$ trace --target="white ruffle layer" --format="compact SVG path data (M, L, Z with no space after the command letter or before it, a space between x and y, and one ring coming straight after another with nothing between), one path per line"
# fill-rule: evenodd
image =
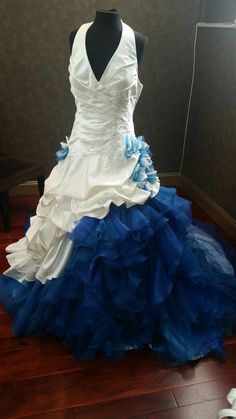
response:
M63 160L56 165L47 179L45 183L45 191L39 202L36 212L38 216L49 219L58 227L69 232L74 228L74 222L80 219L85 215L101 219L107 215L111 202L119 206L124 203L129 207L135 204L143 204L150 195L150 191L143 190L137 187L137 183L130 179L139 157L138 153L127 160L122 153L114 151L113 153L101 154L97 153L85 156L73 155L68 154L65 160ZM157 193L160 185L157 183L153 185Z
M55 166L46 180L44 194L40 199L36 211L36 215L30 219L30 226L25 236L17 242L10 245L5 249L9 253L6 257L11 267L3 273L21 282L25 280L31 281L37 279L44 283L49 279L59 277L72 249L72 243L68 237L68 233L72 231L76 222L86 215L101 219L107 215L111 202L119 206L125 203L127 207L137 204L144 204L151 192L138 188L136 183L130 179L138 159L138 153L127 160L117 151L112 154L94 154L81 157L68 153L67 157ZM160 186L159 180L153 186L153 193L158 193Z
M30 227L26 233L26 235L17 242L7 246L6 251L11 253L7 255L7 259L11 267L5 271L4 274L21 282L24 280L33 281L37 278L39 280L43 283L50 279L59 277L70 255L72 248L72 242L68 237L68 233L54 225L50 220L40 217L36 216L30 218Z

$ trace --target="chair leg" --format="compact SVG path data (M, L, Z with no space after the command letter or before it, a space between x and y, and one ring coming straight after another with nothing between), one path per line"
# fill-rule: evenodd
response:
M9 198L8 191L1 191L0 194L0 210L2 215L3 223L4 228L5 232L10 232L11 228L10 229L9 211Z
M37 177L38 187L39 192L40 196L42 196L44 192L44 187L45 179L44 175L39 176Z

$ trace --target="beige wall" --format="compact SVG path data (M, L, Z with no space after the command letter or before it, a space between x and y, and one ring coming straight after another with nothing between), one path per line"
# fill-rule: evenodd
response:
M0 96L1 106L1 141L3 153L8 151L18 155L37 159L45 165L46 175L55 163L54 154L62 138L71 131L75 109L73 97L70 91L68 77L69 51L69 32L79 27L82 23L93 20L96 9L114 7L120 10L123 20L135 29L147 35L150 40L150 45L140 70L140 78L144 85L144 89L135 113L136 135L144 135L153 148L156 165L159 172L175 171L179 168L186 110L191 74L192 48L195 24L198 20L203 8L201 0L136 0L132 1L120 0L89 1L85 0L2 0L0 4L1 28L0 54L1 58Z
M183 168L183 174L197 185L232 217L236 220L236 97L235 93L236 79L236 29L205 28L199 29L197 42L195 79L191 107ZM207 3L206 20L212 22L234 21L236 17L236 2L229 0L211 0Z
M235 18L236 20L236 1L234 0L207 0L206 5L206 11L205 15L208 22L230 22L234 21Z

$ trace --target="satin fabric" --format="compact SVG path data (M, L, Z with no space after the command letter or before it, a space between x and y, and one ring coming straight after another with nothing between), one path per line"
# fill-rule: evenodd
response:
M138 149L126 159L126 138L132 140L136 138L134 130L133 113L143 87L139 80L134 32L126 23L122 22L122 35L118 47L109 62L99 83L96 79L91 68L86 51L85 42L87 31L92 22L81 26L77 32L74 41L68 69L71 91L74 96L76 107L75 118L71 133L68 139L68 152L64 159L58 161L45 182L44 194L40 199L36 210L36 214L30 221L30 229L22 239L6 248L8 261L11 267L3 273L20 281L25 280L31 281L36 278L43 283L50 279L59 277L70 254L72 245L68 238L68 234L72 231L78 221L85 215L99 219L103 218L108 214L111 203L119 206L124 203L128 208L137 204L144 204L148 198L157 194L160 187L160 182L156 173L154 182L148 182L148 187L140 188L140 180L134 181L132 176L139 165L142 157L141 153Z

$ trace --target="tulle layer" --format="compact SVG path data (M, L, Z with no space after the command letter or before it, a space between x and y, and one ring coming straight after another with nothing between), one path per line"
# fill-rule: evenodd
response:
M110 359L121 359L128 349L138 350L148 346L168 365L177 365L202 357L212 351L224 357L223 338L236 332L236 258L235 251L215 234L213 226L192 219L191 202L178 196L175 188L162 187L154 198L149 198L145 205L135 205L131 207L111 205L108 215L102 219L83 217L70 234L73 245L73 249L62 276L51 280L43 284L37 280L30 282L25 281L21 283L4 275L0 275L0 301L13 319L13 331L15 335L46 337L52 334L58 336L66 347L72 349L77 360L94 358L99 353Z

